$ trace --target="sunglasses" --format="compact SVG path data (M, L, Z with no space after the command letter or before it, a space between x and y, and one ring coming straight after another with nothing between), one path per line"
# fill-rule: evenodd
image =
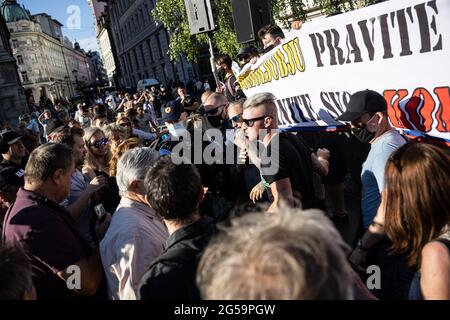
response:
M362 128L366 125L371 121L375 114L369 114L369 119L366 121L365 122L360 118L351 122L353 126L358 128Z
M104 138L91 144L91 146L93 146L98 149L102 147L102 146L106 146L109 142L109 139L108 138Z
M131 127L131 123L127 122L123 123L118 124L122 127Z
M265 119L266 117L273 118L269 116L264 115L266 116L256 117L258 118L246 119L242 119L242 121L247 127L251 127L256 123L254 122L259 121Z
M208 115L213 115L217 113L220 108L227 106L227 104L223 104L225 105L222 105L213 109L206 111L205 109L205 114ZM204 107L206 107L205 105Z
M231 122L237 123L241 123L243 122L242 115L241 113L240 115L236 115L231 118L230 121Z

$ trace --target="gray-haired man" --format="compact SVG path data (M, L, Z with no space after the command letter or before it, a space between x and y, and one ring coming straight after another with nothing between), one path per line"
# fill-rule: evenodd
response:
M129 151L122 156L118 163L116 179L122 199L113 217L109 230L100 244L100 251L103 265L106 275L109 299L118 300L135 300L139 282L150 264L163 252L163 247L169 235L163 222L148 205L145 198L144 178L151 165L157 160L159 154L148 148L137 148Z

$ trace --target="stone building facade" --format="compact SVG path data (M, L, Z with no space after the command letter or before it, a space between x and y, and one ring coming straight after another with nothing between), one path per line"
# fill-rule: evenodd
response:
M19 74L28 99L34 99L35 103L42 99L70 98L78 93L78 89L95 81L89 66L89 59L78 43L72 44L63 34L61 29L62 24L45 13L31 15L26 9L21 7L15 0L4 0L1 7L1 11L11 35L10 41L13 54L17 62Z
M18 118L20 115L28 112L28 108L23 89L20 82L17 72L17 66L10 47L9 41L10 35L3 17L0 14L0 119L3 123L8 122L14 129L18 124Z
M168 56L168 35L163 25L156 23L153 18L152 11L155 5L156 0L103 0L107 5L106 13L110 22L110 31L114 40L117 57L122 73L122 85L126 87L135 88L139 80L151 78L155 78L161 82L167 84L173 81L179 81L186 82L194 77L194 69L191 63L187 61L184 57L180 57L180 61L176 63L171 62Z

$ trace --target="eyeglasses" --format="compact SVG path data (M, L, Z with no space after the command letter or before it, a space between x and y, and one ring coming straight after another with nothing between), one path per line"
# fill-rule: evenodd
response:
M375 115L376 114L370 114L369 112L369 119L366 121L365 122L362 120L362 116L358 119L351 122L351 124L355 127L359 128L363 128L368 123L372 120Z
M93 146L98 149L102 147L102 146L106 146L109 142L109 139L108 138L104 138L91 144L91 146Z
M205 114L208 115L213 115L217 113L220 108L228 106L226 105L228 104L224 104L220 106L213 109L206 111L205 109ZM202 107L206 107L205 105Z
M127 122L122 123L118 124L122 127L131 127L131 123Z
M249 119L242 119L242 122L248 127L252 127L255 123L257 121L265 119L267 117L272 118L272 117L265 115L260 117Z
M233 116L230 120L230 122L241 123L243 122L242 115L243 114L241 114Z

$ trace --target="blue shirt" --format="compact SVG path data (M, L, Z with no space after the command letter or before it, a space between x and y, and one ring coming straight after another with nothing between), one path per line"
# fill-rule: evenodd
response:
M385 184L385 168L390 155L407 141L396 131L389 131L377 139L371 144L371 149L366 160L363 165L362 169L361 178L363 190L362 193L362 213L364 226L366 229L370 226L380 204L381 200L381 192L383 191Z

